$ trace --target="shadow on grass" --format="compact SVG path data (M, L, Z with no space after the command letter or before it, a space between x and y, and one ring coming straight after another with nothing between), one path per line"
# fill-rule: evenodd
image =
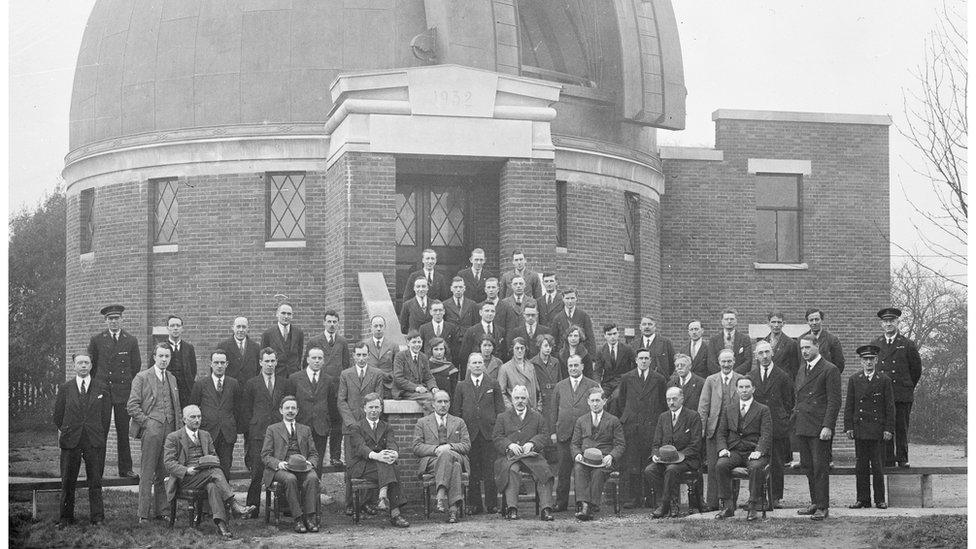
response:
M867 540L875 547L887 549L900 549L912 547L928 548L939 547L967 547L967 516L932 516L925 517L884 520L883 524L871 530Z
M797 538L818 536L818 529L813 523L788 520L773 520L750 523L740 520L711 521L697 520L683 522L678 525L669 526L660 533L664 537L671 538L690 543L705 540L742 540L760 538Z

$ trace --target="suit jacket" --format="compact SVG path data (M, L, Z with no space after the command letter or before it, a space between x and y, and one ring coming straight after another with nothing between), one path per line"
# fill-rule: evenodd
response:
M431 321L430 308L431 299L428 295L423 307L420 304L415 297L403 301L399 316L402 334L407 334L413 331L418 331L421 325Z
M476 302L466 296L462 298L461 305L459 308L453 297L443 301L445 312L444 320L452 323L459 327L462 332L472 325L481 321L478 312L480 302Z
M667 379L674 371L674 357L675 353L672 342L667 338L658 333L654 337L649 349L651 357L651 369L655 370ZM643 335L639 334L632 342L634 352L643 346Z
M386 449L395 451L399 453L399 447L395 439L395 433L386 421L378 420L375 431L371 428L368 421L364 418L352 424L349 428L349 461L347 471L349 478L362 478L370 461L369 454L373 452L379 452Z
M154 366L138 373L132 381L132 389L126 406L130 419L130 433L133 438L140 439L147 421L151 418L163 422L164 412L154 408L157 397L156 391L157 383ZM181 404L179 398L176 379L168 370L164 374L170 389L171 410L177 429L182 425Z
M307 368L289 375L289 381L294 388L298 406L297 422L309 426L314 434L321 436L328 435L333 418L338 418L336 391L337 385L333 378L321 370L316 384L313 385L308 376Z
M536 307L538 302L526 292L523 294L521 304L517 303L514 294L509 295L503 299L507 306L514 311L516 320L514 326L518 326L520 324L524 324L524 309L527 307Z
M591 356L595 356L596 352L596 344L593 331L592 322L588 314L578 307L575 308L572 317L568 317L564 307L561 307L559 311L554 315L551 326L556 342L557 350L566 345L566 333L571 325L579 326L582 330L584 337L582 344L587 348Z
M524 457L519 460L521 464L529 468L535 480L548 481L554 477L542 452L549 441L549 428L543 416L538 411L526 408L524 420L520 419L517 412L513 409L499 413L495 422L492 437L494 447L498 454L494 464L494 473L497 490L504 491L508 484L510 464L508 447L512 444L523 445L531 441L533 445L532 451L540 455Z
M288 432L283 420L271 425L266 430L261 455L261 459L264 466L263 482L264 486L269 486L278 468L278 464L285 459L288 448ZM296 421L296 435L300 454L305 456L306 460L314 464L318 459L318 454L312 436L311 428Z
M538 323L534 327L533 337L529 337L527 328L524 322L519 322L509 336L510 341L514 341L515 338L520 337L526 340L527 344L526 357L535 357L539 352L539 348L537 338L541 335L552 334L551 329Z
M224 351L228 364L225 375L229 376L238 380L242 385L252 377L260 374L260 359L259 355L262 348L258 342L248 336L245 340L245 352L242 354L235 338L232 337L223 341L218 345L218 349Z
M461 277L465 283L465 292L464 296L477 303L483 302L487 298L484 288L485 280L495 276L483 268L477 280L471 268L467 268L459 271L456 275Z
M798 373L795 385L795 404L791 418L795 434L799 436L818 436L824 427L834 430L841 403L841 378L839 370L832 364L821 357L811 371L804 365Z
M556 313L565 308L562 300L562 293L557 290L554 294L551 305L548 301L547 294L544 290L537 298L537 304L539 315L539 324L552 328L552 322Z
M141 371L141 359L136 338L129 334L124 330L120 330L118 343L111 335L108 329L91 337L87 350L92 362L90 377L101 380L107 384L113 404L119 404L126 403L130 395L132 379Z
M525 294L533 298L537 298L543 295L545 291L539 274L525 267L521 275L525 281ZM502 274L499 281L500 290L499 295L504 298L512 294L511 283L516 275L514 269Z
M566 378L565 369L554 355L550 355L547 362L543 362L541 354L533 357L531 361L534 367L540 402L539 404L547 424L551 427L555 425L556 415L556 410L554 406L555 388L558 382Z
M617 417L604 410L601 416L599 425L594 428L591 413L587 412L576 420L570 445L570 455L574 458L588 448L599 448L604 455L611 454L613 458L611 466L617 469L626 447L624 430L622 425Z
M494 324L502 326L506 333L517 328L518 324L523 321L523 317L519 314L510 305L500 298L494 303L495 311ZM480 311L483 304L490 301L486 300L478 304L478 310ZM480 324L480 316L478 321Z
M413 360L411 351L407 349L398 353L394 359L393 374L394 381L393 390L394 399L414 394L417 386L424 386L430 391L437 388L436 382L430 371L428 358L423 352L419 352L416 361Z
M554 399L555 419L554 432L557 436L557 441L563 443L570 443L577 418L590 412L587 400L591 388L599 386L598 382L584 376L580 379L577 391L573 392L571 378L565 378L557 383L554 393Z
M880 351L878 357L877 371L884 373L892 380L895 402L912 402L914 398L914 390L920 379L922 371L921 360L916 343L900 333L897 333L892 345L888 345L886 338L882 336L878 337L871 343L879 347Z
M668 387L677 387L682 388L684 397L683 406L693 410L698 410L701 395L704 388L705 379L693 373L689 373L690 377L684 387L681 387L680 380L676 372L668 380Z
M791 383L795 380L796 374L799 369L804 362L801 357L797 341L782 333L773 347L773 356L772 360L774 365L788 375ZM770 334L763 339L766 341L772 343Z
M843 353L843 348L839 338L825 329L821 329L819 336L816 338L821 357L831 363L837 368L839 372L843 372L845 365L845 359ZM799 337L813 333L809 330ZM802 360L798 367L804 367Z
M245 382L242 391L241 420L250 440L262 440L269 425L281 421L280 408L281 399L287 395L295 395L295 390L288 378L282 375L275 375L273 394L269 393L263 375L256 375Z
M167 497L167 501L172 501L178 492L177 480L185 478L187 474L188 464L190 460L189 449L191 442L185 428L181 427L179 429L168 434L164 440L163 453L163 464L168 474L165 484ZM204 455L216 455L215 448L212 437L208 432L201 428L196 432Z
M340 373L352 365L351 356L348 343L346 339L340 335L334 334L334 342L331 346L328 341L328 337L324 334L319 334L307 340L305 352L307 357L307 350L313 347L319 347L323 349L325 361L322 370L328 374L334 381L338 381Z
M497 416L505 411L505 403L501 389L498 383L489 379L487 375L483 376L480 386L476 389L470 375L457 384L451 403L451 414L462 418L468 429L469 436L475 439L480 435L487 440L492 440L492 435Z
M469 327L464 334L462 344L462 355L466 366L466 358L473 352L480 352L480 345L485 335L484 327L480 321ZM495 320L492 324L492 337L494 344L494 355L503 360L506 355L503 352L506 346L506 333L504 327Z
M583 376L593 379L597 378L594 368L594 364L593 355L586 346L581 344L577 348L577 354L580 356L583 367ZM568 372L569 346L565 345L556 353L560 361L563 371L563 377L568 377Z
M640 379L638 370L634 369L620 377L619 394L616 405L620 412L620 419L629 440L634 437L649 439L654 431L657 418L668 407L665 398L667 381L663 376L649 368L646 382Z
M596 357L593 374L595 379L599 379L603 387L609 394L613 392L621 381L622 375L636 368L634 349L618 341L616 359L612 357L608 343L604 343Z
M745 415L741 415L741 400L737 397L727 403L724 411L720 417L717 433L717 446L719 450L727 449L731 452L748 453L759 451L761 455L768 456L770 452L772 441L772 420L769 408L754 399Z
M673 445L677 450L685 454L685 461L693 471L700 469L702 453L702 423L700 415L692 408L683 406L679 413L677 421L672 427L670 410L663 411L658 417L652 440L652 455L656 455L659 451L660 447L664 445Z
M350 428L365 416L364 411L364 396L374 392L382 397L384 376L381 371L367 365L363 380L360 381L356 368L352 367L343 371L339 377L337 407L342 419L344 433L348 433Z
M712 438L717 431L720 415L726 402L735 396L737 380L744 377L733 370L728 386L723 390L722 376L721 372L713 374L706 379L701 394L698 408L705 430L705 438Z
M196 381L191 392L189 403L200 407L202 416L201 429L205 430L216 439L221 434L225 443L236 443L238 428L238 417L241 413L242 403L240 383L235 379L225 375L223 390L218 394L211 375Z
M422 473L426 471L429 463L435 459L436 455L435 450L441 444L438 432L437 421L433 413L418 419L414 430L413 451L415 456L419 457L418 471ZM450 445L451 450L462 456L462 470L466 472L469 468L468 454L471 448L471 440L465 423L462 419L448 413L446 417L447 431L447 439L445 443Z
M85 447L105 448L112 412L112 401L110 392L103 381L93 379L90 374L85 382L87 395L81 396L75 377L60 385L56 398L52 419L59 432L59 448L70 449L81 447L81 438L85 437Z
M848 388L844 414L844 432L853 430L856 439L871 440L882 440L884 431L894 434L895 430L895 412L893 384L887 375L876 371L871 380L862 371L852 375L848 381Z
M713 370L713 364L711 362L711 356L712 352L708 340L702 336L701 341L697 354L692 354L692 343L690 340L685 343L681 352L690 356L692 360L690 371L694 374L704 379L710 375L719 371L718 369Z
M751 370L749 376L755 388L754 395L755 400L769 407L772 419L773 430L772 435L775 439L790 437L790 427L789 418L793 408L795 398L792 378L774 362L768 378L764 383L761 379L761 368L757 366Z
M304 332L294 324L290 325L288 340L283 339L277 322L276 322L262 334L261 347L270 347L275 350L278 362L276 373L288 376L302 369L302 354L304 350Z
M446 354L445 358L456 365L459 365L461 358L461 350L463 334L457 325L445 320L442 324L442 329L440 337L444 339L446 344ZM433 320L420 326L419 332L424 342L423 350L426 355L431 356L430 347L431 340L439 336L435 336ZM466 365L466 356L464 361Z
M451 297L450 286L451 282L449 278L435 267L433 274L433 284L428 283L428 299L434 299L443 300ZM407 280L407 283L404 289L403 298L404 303L415 297L414 282L419 278L426 278L425 270L421 269L410 273Z
M752 367L753 352L752 341L748 336L740 330L736 329L734 333L733 342L733 349L735 360L734 371L742 375L746 375ZM709 339L709 348L711 352L710 360L712 370L716 372L720 371L718 359L719 353L725 348L724 329Z
M195 347L188 341L182 339L179 343L179 351L174 350L167 371L176 378L181 401L185 405L190 399L191 391L196 379L197 373L197 360L195 352Z
M366 340L369 352L367 360L367 365L375 368L383 374L386 397L392 396L393 380L393 363L396 353L399 352L399 346L393 342L390 338L384 337L381 342L381 346L377 348L374 337L370 336Z

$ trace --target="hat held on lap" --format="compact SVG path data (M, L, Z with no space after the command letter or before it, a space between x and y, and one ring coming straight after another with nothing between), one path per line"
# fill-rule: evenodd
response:
M221 467L220 466L219 458L215 455L205 455L200 458L198 465L195 467L198 469L208 469L217 467Z
M589 448L583 451L583 459L582 464L592 467L603 467L603 452L597 448Z
M675 446L671 445L664 445L659 448L657 457L658 463L667 464L680 463L685 459L685 455L677 450Z
M289 456L286 465L286 469L292 472L304 473L310 471L312 467L304 456L299 454L294 454Z

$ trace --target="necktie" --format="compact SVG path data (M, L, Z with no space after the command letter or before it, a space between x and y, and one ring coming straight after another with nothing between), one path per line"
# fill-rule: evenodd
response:
M573 379L571 383L572 383L572 387L574 394L577 390L578 386L578 381L577 379Z
M547 302L549 306L551 306L553 302L553 298L552 294L548 294L547 298Z
M741 407L741 411L740 415L743 416L745 415L747 408L746 404L742 402Z
M194 445L198 445L198 436L196 431L191 431L190 435L191 441Z
M492 326L488 324L487 329L487 335L490 337L488 338L493 338Z
M611 347L611 357L613 362L616 363L616 347L615 345Z
M649 348L651 343L650 338L646 337L644 339L644 348Z
M764 367L763 369L762 378L762 382L765 383L765 382L768 377L768 373L769 369L768 367Z
M672 414L672 426L673 428L676 424L677 420L677 414L678 413L674 412Z
M376 423L374 422L370 422L371 429L374 433L376 429Z
M318 380L318 372L314 372L316 373L313 373L313 384L317 384Z
M375 339L374 341L377 348L378 349L380 349L381 344L381 340L379 339Z
M813 365L814 367L813 363L808 363L808 373L812 371Z
M893 339L895 338L887 338L887 343L888 345L892 345L893 343Z
M364 378L365 369L358 369L357 367L358 372L358 376L361 382Z
M113 333L113 338L115 342L118 342L119 333Z
M218 392L222 392L223 384L222 377L218 377L217 380L216 389Z
M520 298L516 298L516 304L519 306L521 306L522 302L522 299Z
M289 423L286 423L287 431L290 438L293 434L293 427L291 422L287 422Z
M456 299L457 306L459 311L461 310L462 306L462 300L460 299Z
M287 327L282 327L281 330L283 340L288 338L289 331Z
M242 357L245 353L245 340L241 340L239 343L239 347Z
M330 335L328 338L328 342L330 347L334 345L334 337Z
M269 393L273 395L274 381L274 380L273 376L266 376L266 383Z
M83 380L82 379L81 386L81 394L83 395L87 395L86 382Z
M428 284L429 287L432 287L433 283L433 277L431 272L427 272L427 276Z
M442 422L442 420L438 419L438 429L439 441L442 445L447 442L447 433L446 422Z
M475 387L476 388L480 388L480 378L478 379L476 379L474 383Z
M529 336L530 340L534 337L534 326L528 329L527 334Z
M727 349L731 349L733 345L732 342L732 334L726 331L725 336L725 348Z
M441 333L441 326L442 325L438 324L436 325L435 326L435 330L434 332L436 337L440 337Z
M599 418L598 416L594 414L592 418L593 422L593 426L594 428L598 428L599 424Z

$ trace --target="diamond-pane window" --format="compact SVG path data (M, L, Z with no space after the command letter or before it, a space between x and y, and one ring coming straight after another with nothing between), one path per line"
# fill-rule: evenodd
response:
M636 251L639 247L639 197L634 193L625 192L624 195L624 223L626 231L625 250L625 254L635 255Z
M396 211L395 234L395 244L403 246L416 246L416 212L415 197L411 189L403 192L396 193Z
M305 173L267 173L267 241L295 240L304 240L306 236L305 229Z
M92 246L95 230L95 224L94 215L95 201L94 188L88 188L81 191L79 195L79 215L80 253L84 254L92 251Z
M430 191L430 230L432 246L462 246L464 231L464 202L458 190L454 189L441 192Z
M155 194L154 223L155 236L154 243L158 245L173 244L178 243L177 232L179 220L178 202L177 197L179 186L178 179L170 179L152 180Z

